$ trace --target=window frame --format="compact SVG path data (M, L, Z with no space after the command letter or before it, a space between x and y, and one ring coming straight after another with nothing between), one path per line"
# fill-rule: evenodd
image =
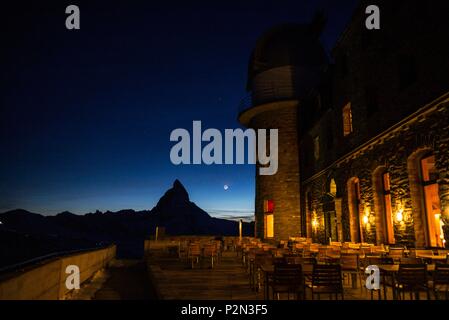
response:
M346 137L350 136L354 131L353 124L352 104L353 103L349 102L347 103L346 103L342 110L343 130L343 136Z

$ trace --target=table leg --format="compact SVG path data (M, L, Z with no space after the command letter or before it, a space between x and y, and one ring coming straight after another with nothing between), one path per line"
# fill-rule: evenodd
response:
M264 292L265 290L265 300L268 300L269 298L269 293L268 278L268 274L269 273L265 272L265 281L264 285L265 289Z

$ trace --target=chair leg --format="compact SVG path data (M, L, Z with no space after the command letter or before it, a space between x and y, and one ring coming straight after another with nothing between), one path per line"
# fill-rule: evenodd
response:
M362 277L362 276L361 274L357 274L358 278L359 278L360 292L363 293Z

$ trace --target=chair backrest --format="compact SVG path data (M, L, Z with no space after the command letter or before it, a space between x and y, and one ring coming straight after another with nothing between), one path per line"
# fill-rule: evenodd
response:
M437 264L435 267L434 275L433 279L434 283L434 285L449 285L449 264Z
M328 248L326 247L319 247L318 250L318 256L323 257L325 257L328 250Z
M372 265L379 265L384 264L383 262L383 258L381 257L367 257L365 261L366 261L365 264L366 267Z
M390 265L394 264L394 259L391 257L382 257L381 260L382 258L382 263L380 264Z
M389 257L396 258L403 258L404 248L390 248L388 255Z
M358 269L359 264L358 255L350 254L342 254L340 258L340 264L342 268L343 269Z
M449 250L438 250L438 255L445 256L449 255Z
M333 289L337 292L341 292L342 288L342 284L341 265L321 265L315 264L313 268L312 279L312 286L323 287L328 287L329 289Z
M302 266L293 264L274 264L274 271L272 279L273 283L279 285L288 285L290 286L295 285L300 285L303 283L302 270Z
M314 257L302 257L301 262L302 265L306 264L311 265L315 265L317 262L316 258Z
M426 285L427 283L427 268L425 264L400 264L397 279L399 284L407 286Z
M189 246L189 255L199 255L201 254L201 250L200 245L195 243L191 243Z
M400 264L407 264L411 265L413 264L417 265L418 264L422 264L422 259L420 258L416 258L409 257L405 258L400 258Z
M361 244L357 244L351 243L349 245L349 249L359 249L361 248Z
M370 251L372 253L376 253L385 251L384 250L384 249L383 245L378 245L380 246L371 246Z
M204 246L204 255L207 256L212 256L216 255L217 249L215 244L208 244Z
M421 255L430 255L432 256L434 254L432 250L426 250L420 249L416 249L415 252L415 256L419 257Z
M298 255L285 255L284 257L286 265L287 264L301 264L302 258L303 260L302 256Z
M267 260L273 261L271 260L273 259L272 255L265 253L257 253L254 258L254 263L257 265L262 265L267 264Z

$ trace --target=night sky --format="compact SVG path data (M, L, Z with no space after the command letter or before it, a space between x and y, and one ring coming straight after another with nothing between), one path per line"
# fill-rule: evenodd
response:
M251 165L215 166L173 166L168 155L174 143L169 141L170 132L177 128L191 129L193 120L201 120L204 128L238 128L237 115L239 100L245 96L246 73L249 56L258 37L267 29L277 24L292 22L309 22L319 7L327 12L329 21L322 39L326 49L331 48L346 25L356 5L357 0L337 1L296 0L286 1L184 1L180 2L162 1L155 5L150 1L58 1L54 6L41 1L18 1L14 8L2 7L0 65L1 69L0 122L0 212L18 208L46 214L53 214L67 210L75 213L127 209L151 209L177 177L189 192L192 201L214 216L236 216L253 214L255 168ZM81 12L81 30L70 31L65 28L65 7L71 4L79 5ZM223 187L226 183L230 188L226 192Z

